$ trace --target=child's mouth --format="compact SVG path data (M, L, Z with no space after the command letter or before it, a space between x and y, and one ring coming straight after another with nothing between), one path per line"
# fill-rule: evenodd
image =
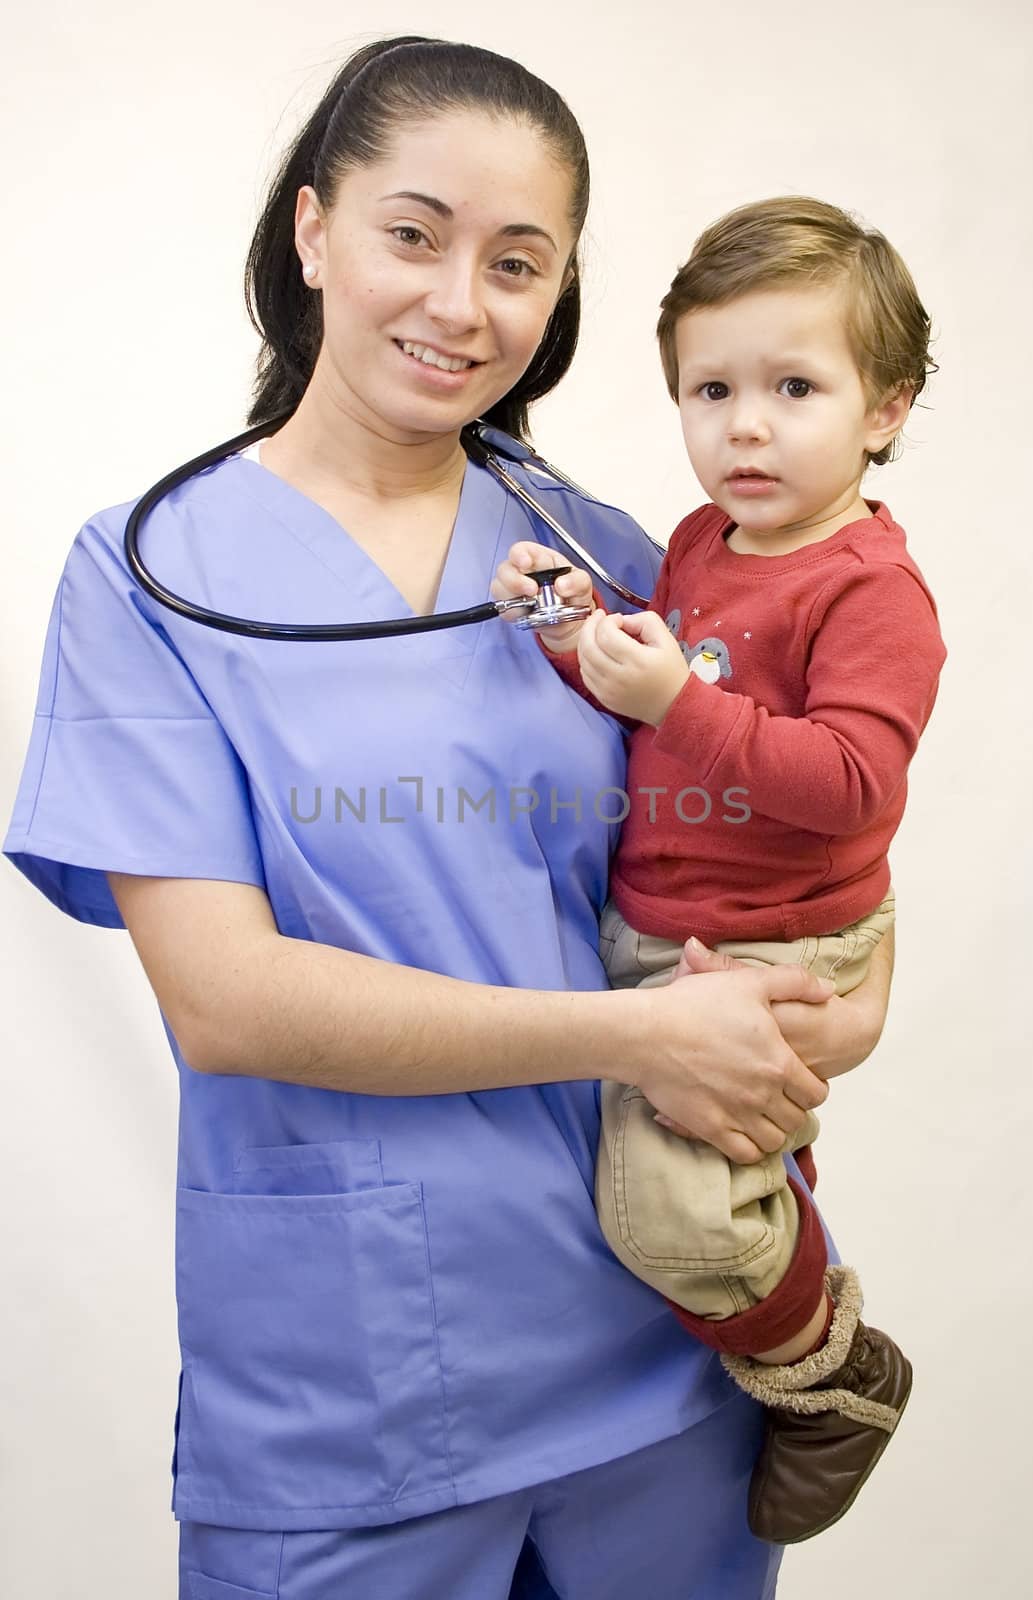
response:
M762 473L750 470L746 471L739 470L729 475L726 481L730 489L734 492L748 495L753 494L759 494L773 490L777 485L778 480Z

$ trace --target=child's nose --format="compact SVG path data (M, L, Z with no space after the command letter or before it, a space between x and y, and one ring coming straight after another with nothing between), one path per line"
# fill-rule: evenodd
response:
M728 427L729 437L732 442L741 442L747 440L760 440L768 437L769 427L762 406L754 400L743 398L738 402L729 415Z

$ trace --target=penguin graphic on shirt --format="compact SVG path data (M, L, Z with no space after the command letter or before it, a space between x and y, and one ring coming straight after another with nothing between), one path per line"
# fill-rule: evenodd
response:
M715 683L722 678L731 678L732 670L729 650L722 640L716 637L709 637L691 647L683 642L681 647L691 673L708 683Z
M691 646L683 640L679 640L680 648L692 674L710 684L732 677L730 653L724 642L716 636L711 636ZM681 623L681 610L676 608L665 619L666 625L677 639Z

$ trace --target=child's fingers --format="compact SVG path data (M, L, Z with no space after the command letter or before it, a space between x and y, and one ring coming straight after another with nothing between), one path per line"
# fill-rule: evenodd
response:
M626 635L624 629L625 616L619 613L593 613L593 617L588 620L595 622L592 642L599 652L601 660L612 665L624 665L632 659L636 645Z
M601 674L614 666L616 657L605 647L604 641L607 635L612 635L616 631L619 637L619 628L607 627L611 622L611 616L596 610L585 620L579 640L579 659L585 669Z
M626 615L623 621L623 632L644 644L655 647L666 643L671 636L664 622L655 612L647 610Z

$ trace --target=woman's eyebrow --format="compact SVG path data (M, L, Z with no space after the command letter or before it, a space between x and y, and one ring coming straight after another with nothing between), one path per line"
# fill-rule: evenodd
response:
M406 199L422 204L446 221L454 220L454 212L448 204L438 198L414 191L397 191L379 198L383 201L394 199ZM530 223L512 223L504 226L497 231L504 237L531 236L543 238L558 252L558 247L550 234L538 225Z

